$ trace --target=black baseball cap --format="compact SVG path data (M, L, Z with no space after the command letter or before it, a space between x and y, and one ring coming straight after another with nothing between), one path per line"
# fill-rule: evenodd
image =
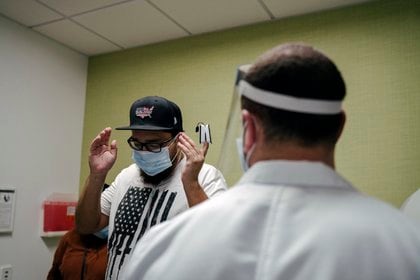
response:
M183 131L181 110L176 104L162 97L156 96L148 96L137 100L133 103L130 109L130 125L123 127L117 127L116 130L139 130L162 131L180 132Z

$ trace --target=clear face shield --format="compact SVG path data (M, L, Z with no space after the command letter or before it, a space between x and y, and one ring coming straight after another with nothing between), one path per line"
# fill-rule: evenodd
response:
M232 98L229 115L226 128L225 137L224 137L221 151L217 166L224 175L228 185L232 185L236 183L242 175L245 167L242 164L240 157L243 157L242 148L242 136L243 132L241 116L240 96L238 90L239 82L244 79L245 75L251 66L252 65L243 65L238 67L236 77Z
M246 82L244 78L251 65L243 65L238 68L227 127L220 157L218 162L218 166L223 174L230 176L226 178L230 186L236 182L247 168L243 158L242 143L243 130L242 125L240 100L242 95L253 101L267 107L301 113L319 115L334 115L342 112L342 100L325 100L296 97L283 93L277 92L273 92L258 88Z

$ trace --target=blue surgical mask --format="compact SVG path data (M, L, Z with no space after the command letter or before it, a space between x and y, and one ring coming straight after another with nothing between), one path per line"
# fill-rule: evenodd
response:
M156 153L151 152L147 151L138 151L134 150L133 153L132 158L139 168L144 171L147 175L152 176L160 173L168 168L172 166L172 162L170 158L169 151L168 147L163 147L160 152Z
M255 147L255 142L249 151L248 154L245 155L244 151L243 150L243 138L237 138L236 141L237 149L242 169L245 173L249 168L249 160L253 152ZM247 123L246 123L243 128L243 133L244 135L247 125Z
M247 165L244 155L243 148L243 142L242 138L237 138L236 141L237 150L241 166L241 167L244 172L247 171L248 167L248 163Z
M99 231L93 234L99 238L103 239L107 239L108 237L108 226L106 226L106 227Z

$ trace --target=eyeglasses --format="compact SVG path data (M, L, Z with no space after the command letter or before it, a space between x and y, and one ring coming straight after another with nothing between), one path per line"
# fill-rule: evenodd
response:
M170 142L176 139L176 137L174 137L159 143L143 143L132 137L131 137L127 139L127 141L130 147L135 150L140 151L144 150L144 147L148 152L158 153L161 151L162 147L169 145Z

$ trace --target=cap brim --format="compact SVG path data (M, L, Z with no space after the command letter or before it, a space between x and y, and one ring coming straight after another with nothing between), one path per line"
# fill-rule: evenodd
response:
M139 130L156 131L170 131L174 130L173 128L161 127L157 126L143 125L132 125L134 126L117 127L116 130Z

